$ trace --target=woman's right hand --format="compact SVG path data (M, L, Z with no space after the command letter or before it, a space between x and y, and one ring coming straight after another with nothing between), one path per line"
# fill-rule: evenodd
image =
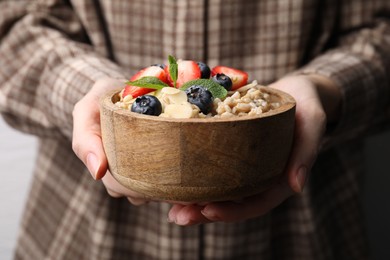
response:
M101 96L111 89L117 88L125 85L125 80L120 80L109 78L97 80L88 93L75 105L73 112L73 135L72 146L75 153L79 158L87 167L92 176L96 181L101 179L109 195L113 197L126 197L133 205L140 205L149 201L142 195L126 188L116 181L108 170L108 164L102 142L100 122L99 100Z

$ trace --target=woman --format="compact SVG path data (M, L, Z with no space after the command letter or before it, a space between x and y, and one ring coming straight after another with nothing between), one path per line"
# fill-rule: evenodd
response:
M31 191L23 218L15 259L233 259L241 257L245 259L367 259L369 255L364 234L359 203L358 175L362 173L362 140L365 135L389 123L390 15L389 1L320 1L227 0L179 1L170 0L94 1L38 0L34 1L1 1L0 90L0 106L3 117L15 128L38 136L40 140L39 152ZM295 144L285 175L285 180L270 190L238 202L211 203L204 205L184 205L146 201L141 195L123 188L110 175L101 142L97 100L108 89L120 85L136 71L151 64L164 62L169 53L179 58L203 61L212 66L220 64L243 69L260 82L290 93L297 100ZM87 173L87 168L95 179L103 181L93 181Z

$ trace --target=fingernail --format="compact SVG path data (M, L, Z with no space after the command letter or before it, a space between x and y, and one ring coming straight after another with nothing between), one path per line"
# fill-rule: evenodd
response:
M307 168L305 166L301 166L303 167L300 167L296 176L297 183L301 192L303 191L305 185L307 172Z
M201 210L202 215L203 215L208 219L213 221L217 221L219 220L217 216L215 215L216 214L206 208L202 209L204 210Z
M188 225L190 222L190 220L186 218L179 218L181 217L175 219L177 220L173 221L178 225Z
M99 162L97 156L95 154L91 153L90 152L87 156L87 166L90 173L95 180L96 178L96 174L99 166Z

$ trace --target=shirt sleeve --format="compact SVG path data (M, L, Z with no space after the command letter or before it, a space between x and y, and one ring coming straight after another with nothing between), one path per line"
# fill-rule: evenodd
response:
M96 80L106 77L119 78L125 78L123 70L102 55L98 54L90 44L80 23L70 6L59 1L1 1L0 7L0 111L8 123L14 127L25 132L40 136L63 135L70 139L72 134L72 112L75 103L85 95Z
M328 127L325 145L327 146L354 138L388 126L390 118L390 38L390 15L378 13L379 5L376 11L369 8L353 6L342 6L341 15L341 21L336 45L304 66L298 73L309 74L313 73L329 77L339 87L342 94L342 109L340 113L340 119L336 125ZM368 5L372 1L359 1ZM356 15L351 10L362 13ZM347 1L351 4L358 1ZM354 18L356 22L349 22ZM390 11L389 5L386 11Z

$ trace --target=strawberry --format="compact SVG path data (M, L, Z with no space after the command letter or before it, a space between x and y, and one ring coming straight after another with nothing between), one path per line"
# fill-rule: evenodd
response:
M197 79L201 78L201 70L198 65L197 62L190 60L179 60L177 61L178 67L178 74L176 83L176 87L179 88L185 83L191 80ZM169 65L165 67L165 69L170 87L171 86L174 86L173 80L171 78L169 74Z
M130 81L134 81L146 76L152 76L157 78L166 83L168 83L167 76L167 75L164 69L163 69L159 66L155 65L151 65L151 66L145 68L141 70L134 75L130 78ZM145 88L135 86L127 85L124 90L123 94L123 98L124 97L130 94L131 94L133 98L155 91L155 89Z
M223 66L217 66L212 69L211 73L212 77L215 75L220 74L224 74L228 76L232 81L232 86L231 90L235 90L247 84L248 80L248 73L245 72L234 68Z

